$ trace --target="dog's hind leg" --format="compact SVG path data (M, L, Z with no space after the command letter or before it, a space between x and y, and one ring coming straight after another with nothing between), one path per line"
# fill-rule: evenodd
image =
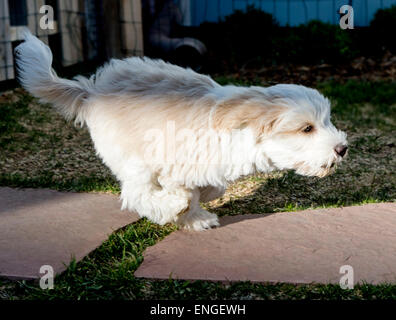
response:
M161 186L153 181L135 180L122 181L121 199L122 201L122 209L128 209L132 211L137 211L141 217L146 217L150 220L161 225L168 223L175 223L179 213L188 211L192 194L190 190L180 187L175 187L171 188Z
M128 180L122 182L121 191L122 209L126 208L132 211L137 211L141 217L146 217L150 220L161 225L168 223L175 223L180 227L192 230L202 230L219 225L217 216L202 209L199 204L200 198L200 192L198 188L193 189L189 189L174 183L165 177L156 177L148 175L144 170L141 175L137 175L133 177L129 176Z

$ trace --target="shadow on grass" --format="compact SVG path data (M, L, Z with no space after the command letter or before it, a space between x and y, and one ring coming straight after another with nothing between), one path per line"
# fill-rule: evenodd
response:
M254 191L246 195L238 197L233 197L232 190L227 200L208 203L203 205L209 210L221 216L230 215L246 215L247 220L253 218L250 214L260 214L261 216L279 212L301 211L300 210L360 205L369 203L388 202L394 202L394 192L392 187L393 183L389 181L385 184L386 175L379 176L368 183L361 181L359 184L359 172L346 174L349 168L344 168L332 176L322 179L299 176L292 172L289 172L280 177L268 177L258 178L257 185Z

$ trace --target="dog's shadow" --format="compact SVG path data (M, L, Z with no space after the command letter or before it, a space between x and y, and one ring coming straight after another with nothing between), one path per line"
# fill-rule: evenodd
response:
M319 190L323 187L319 179L300 176L292 172L289 172L284 175L279 177L269 177L259 182L259 186L252 192L244 196L236 198L232 198L221 205L216 206L215 202L212 202L204 204L205 209L220 216L220 228L234 223L238 223L245 220L260 219L270 216L276 213L288 211L295 211L312 207L318 207L324 205L331 205L335 204L333 200L319 192L315 195L311 194L313 189ZM331 196L337 199L343 193L342 187Z
M220 226L217 228L221 228L231 224L238 223L245 220L260 219L270 216L278 212L283 211L277 205L278 203L267 204L267 201L271 201L270 196L266 195L269 187L267 180L259 184L261 185L256 190L242 197L235 199L232 198L218 206L213 206L209 203L203 204L209 211L218 215L220 219ZM281 179L275 183L277 184L281 183Z
M233 215L229 216L224 216L220 217L220 226L216 228L221 228L232 224L239 223L242 221L250 220L255 219L261 219L267 217L276 213L277 212L271 212L273 213L255 214Z

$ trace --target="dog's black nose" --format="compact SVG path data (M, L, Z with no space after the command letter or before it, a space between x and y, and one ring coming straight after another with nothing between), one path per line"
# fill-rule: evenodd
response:
M348 147L346 145L338 144L335 148L335 152L340 156L342 157L346 154Z

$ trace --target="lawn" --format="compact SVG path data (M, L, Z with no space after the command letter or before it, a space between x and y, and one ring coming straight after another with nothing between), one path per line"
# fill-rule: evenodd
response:
M395 159L396 141L396 82L370 82L348 81L344 83L328 82L317 84L317 88L332 100L333 123L339 128L347 132L350 150L349 155L334 175L322 179L302 177L290 172L280 172L269 175L260 175L244 178L230 185L224 197L203 205L208 209L220 215L292 211L310 208L353 205L372 202L395 201L396 197ZM203 281L154 281L135 279L133 274L143 259L142 254L145 249L177 229L171 225L160 227L143 219L115 233L100 247L78 263L72 262L66 271L55 279L55 290L42 291L35 282L12 282L0 279L0 298L7 299L384 299L396 298L396 285L357 285L354 290L343 290L334 285L253 284L248 282L225 284ZM23 187L45 187L59 190L119 193L119 185L109 171L96 156L87 131L67 123L48 106L39 104L21 89L16 89L0 95L0 186ZM216 80L222 83L235 83L235 79L222 77Z

